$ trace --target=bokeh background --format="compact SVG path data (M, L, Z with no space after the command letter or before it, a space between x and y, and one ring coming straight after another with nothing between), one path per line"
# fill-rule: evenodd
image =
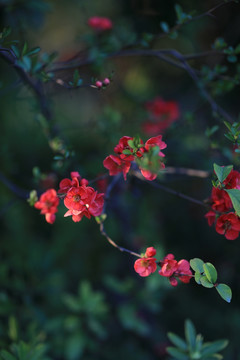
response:
M44 343L43 353L49 354L35 359L77 360L108 359L169 359L165 348L170 344L166 333L171 331L183 336L184 319L189 318L207 341L226 338L231 342L224 353L224 359L235 360L240 359L239 338L240 329L239 286L239 240L228 241L207 224L203 207L172 195L130 176L127 182L121 180L113 191L107 207L106 231L118 244L138 252L145 251L146 246L155 246L160 259L171 251L178 260L199 257L214 264L219 272L219 279L232 287L233 299L231 305L224 302L214 289L201 288L192 280L189 285L182 284L173 289L157 272L148 278L140 278L132 269L135 259L111 247L100 233L98 226L94 219L73 223L71 219L62 217L65 211L62 203L54 225L47 224L42 216L22 198L31 190L43 191L48 187L58 188L59 181L75 170L90 180L107 173L102 164L103 159L112 152L120 137L140 135L145 142L149 137L142 130L142 124L148 118L144 103L158 96L179 103L180 116L162 136L166 144L166 166L199 169L212 172L212 164L226 165L233 164L239 171L239 155L234 154L232 144L224 135L226 129L222 122L213 116L210 107L186 71L154 58L140 56L103 58L101 54L120 51L137 43L144 37L162 33L160 22L165 21L172 27L176 22L175 1L126 0L114 1L95 1L67 0L50 1L0 0L1 27L12 26L11 39L18 39L21 45L26 41L30 47L41 46L41 53L58 53L55 62L69 61L77 52L79 60L92 59L91 63L78 67L83 84L90 84L93 78L103 79L113 73L112 82L105 90L99 91L89 86L77 89L68 89L50 81L43 86L53 114L50 123L51 131L55 136L50 142L37 100L29 87L20 80L14 69L1 59L0 99L1 119L0 127L1 141L0 214L1 220L0 267L0 344L2 350L21 340L28 344ZM230 3L216 10L213 16L205 16L183 26L175 40L165 36L156 39L152 45L154 49L173 48L184 54L192 54L210 50L216 38L221 36L230 46L236 46L240 40L240 9L238 4ZM203 178L175 174L161 175L160 181L169 187L200 200L208 199L211 192L211 177ZM237 122L239 109L239 87L223 87L212 92L216 100ZM228 66L227 77L239 71L237 63L228 63L222 55L202 57L191 61L191 65L200 71L210 71L217 64ZM113 22L113 29L110 34L96 35L86 22L93 15L109 17ZM220 2L210 0L198 2L177 1L186 12L203 13ZM72 80L74 69L55 72L55 79L60 79L67 83ZM61 160L54 158L61 147L71 152L69 158ZM93 186L97 188L102 184L94 182ZM217 125L215 132L208 131Z

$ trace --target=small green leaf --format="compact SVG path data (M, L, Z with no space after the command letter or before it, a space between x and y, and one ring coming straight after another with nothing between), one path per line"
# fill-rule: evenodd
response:
M201 276L202 276L200 272L195 272L195 280L197 284L201 284L200 280Z
M41 49L40 47L35 47L33 48L25 54L25 55L29 56L37 54Z
M232 293L231 289L228 285L224 284L218 284L216 287L216 289L221 297L226 301L229 303L231 302L232 297Z
M200 259L198 258L194 258L190 260L190 265L192 269L196 272L203 273L204 271L203 266L204 262Z
M222 339L224 340L220 340L213 342L209 343L205 343L202 348L202 356L209 356L214 354L218 352L219 351L223 350L228 344L229 343L228 340Z
M22 58L25 54L26 55L28 47L27 43L25 41L21 54Z
M232 202L232 203L237 215L240 216L240 190L236 189L224 189L228 194Z
M202 276L200 279L201 284L203 287L210 288L214 287L214 285L210 282L209 281L206 276Z
M187 354L176 348L172 347L167 347L166 349L169 354L173 356L174 356L175 359L182 360L189 360L189 358Z
M126 149L122 151L123 154L128 155L132 155L132 152L128 149Z
M183 350L187 350L188 348L186 342L181 338L173 333L170 333L170 331L167 335L170 341L176 346L180 349Z
M194 326L192 322L188 319L185 322L185 336L188 343L189 347L191 351L191 352L195 351L196 343L196 331Z
M225 180L233 168L233 166L232 165L226 166L220 166L214 163L213 167L218 179L220 182L221 183Z
M163 31L163 32L168 33L169 31L169 25L165 22L161 22L160 25Z
M217 280L217 272L215 267L210 263L206 263L203 265L204 271L205 273L207 278L211 283L215 284Z
M135 143L134 140L129 140L128 143L129 147L133 149L137 148L135 147Z

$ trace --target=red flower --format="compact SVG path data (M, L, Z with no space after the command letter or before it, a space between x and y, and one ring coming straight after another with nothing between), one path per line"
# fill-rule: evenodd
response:
M232 203L230 198L226 191L213 187L212 192L211 198L212 204L212 208L215 210L222 212L228 211L231 207L232 209Z
M214 224L216 218L216 214L215 212L210 210L207 214L205 214L206 219L207 217L208 225L211 226Z
M150 257L152 257L156 255L156 249L153 247L148 247L146 250L145 255L147 258Z
M162 264L161 270L159 272L160 275L166 277L171 277L177 269L178 268L178 264L176 260L170 260L166 259Z
M37 201L34 205L35 208L41 210L41 214L45 214L45 218L48 223L53 224L56 218L55 214L58 210L57 208L59 204L59 199L55 190L53 189L49 189L41 195L39 201Z
M179 116L179 107L177 103L173 101L165 101L159 97L158 97L153 100L146 103L145 107L148 111L150 116L149 120L143 124L143 130L146 134L153 135L157 134L161 132L170 126Z
M91 187L82 186L70 189L67 194L64 200L64 204L69 210L65 213L64 217L72 216L72 220L76 222L80 221L84 215L85 216L90 219L92 215L93 216L99 216L102 212L103 207L104 203L104 194L102 193L100 194Z
M147 258L143 257L143 258L136 260L134 264L134 268L135 270L140 276L145 277L150 275L150 274L155 272L157 268L156 259L151 257Z
M59 194L66 193L67 193L70 188L74 187L78 187L81 185L88 185L88 180L87 180L83 178L82 180L80 174L77 172L72 172L70 173L72 180L66 178L61 181L59 185L60 189L58 191Z
M163 260L161 263L161 269L159 272L160 275L165 277L169 277L169 280L172 286L177 286L178 283L176 278L179 278L179 280L185 283L189 283L190 282L192 273L190 269L190 264L187 260L183 259L178 262L174 259L174 255L172 254L168 254Z
M191 279L192 271L190 269L190 264L187 260L183 259L178 262L178 268L176 272L175 271L175 276L178 276L179 280L183 282L184 283L189 283Z
M124 179L126 180L126 176L131 166L131 162L129 161L122 160L121 158L114 155L108 155L103 162L104 167L108 169L111 176L114 175L119 174L117 173L123 172Z
M224 234L227 239L230 240L234 240L239 236L240 228L240 221L239 217L234 214L236 213L231 212L230 213L222 215L217 219L216 225L216 229L217 233L222 234Z
M151 147L153 147L158 146L160 149L161 150L166 148L167 147L166 143L162 141L162 135L158 135L158 136L150 138L145 144L145 148L148 152ZM164 157L165 157L165 153L164 155L160 150L159 152L159 156Z
M227 177L224 181L223 184L224 184L226 189L240 189L240 173L238 171L232 170L231 171Z
M109 18L105 17L102 17L94 16L88 19L88 25L93 29L99 31L104 31L112 29L113 25L112 22Z

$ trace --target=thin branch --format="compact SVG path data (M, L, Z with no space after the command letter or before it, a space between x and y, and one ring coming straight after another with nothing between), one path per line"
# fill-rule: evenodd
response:
M190 176L194 177L207 178L210 176L210 172L208 171L200 170L196 169L192 169L177 167L166 167L164 170L165 173L170 174L183 175Z
M202 206L206 208L210 208L207 204L200 200L196 199L177 191L167 187L155 181L149 181L143 177L143 176L140 172L136 171L131 171L131 174L141 180L156 188L163 190L166 192L170 193L178 197L186 200L196 204Z
M0 47L0 55L7 63L13 67L25 84L29 86L35 95L38 99L42 113L47 120L50 121L52 117L52 115L49 108L47 99L44 93L43 83L39 80L34 81L34 80L22 67L18 65L17 60L17 58L14 53L11 49L7 49Z
M102 235L106 238L109 243L120 251L122 252L126 252L134 256L141 258L141 255L132 251L129 250L116 244L108 235L105 230L104 225L103 223L100 223L100 231Z
M20 198L25 199L27 199L29 196L29 191L25 190L22 189L13 183L9 180L0 172L0 181L10 190L16 195Z

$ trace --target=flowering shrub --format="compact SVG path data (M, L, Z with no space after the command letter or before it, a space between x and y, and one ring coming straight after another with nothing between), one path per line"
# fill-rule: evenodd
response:
M51 2L52 16L44 16L49 10L48 0L10 0L1 3L0 54L2 70L0 84L2 140L0 145L2 157L0 176L2 198L0 212L2 223L1 232L0 295L1 345L0 360L12 359L21 356L21 360L50 358L62 360L95 359L99 356L110 360L117 353L119 358L125 358L131 347L132 359L167 359L167 354L177 359L199 359L221 358L217 352L226 347L226 341L203 344L202 337L196 334L193 326L188 320L185 327L186 341L173 334L168 338L176 347L168 349L165 335L170 327L177 329L180 319L189 317L208 330L206 338L222 337L227 332L231 340L226 360L239 357L237 334L238 307L235 300L239 297L238 281L239 263L236 248L240 231L240 127L237 104L240 73L238 62L240 50L237 26L233 38L225 26L229 20L237 24L239 8L236 0L215 0L212 9L196 2L193 10L168 2L118 2L113 5L102 2ZM220 317L222 310L218 295L229 304L232 299L232 289L220 279L233 286L233 305L228 305L228 317ZM28 198L29 204L40 211L47 221L36 221L35 210L31 211L24 201ZM133 257L135 276L130 276L129 257ZM210 167L216 159L220 165L214 164L214 174L211 180ZM45 49L54 44L53 52L46 53L38 44ZM208 223L215 231L202 222L205 212ZM69 216L79 225L62 219ZM214 17L225 20L221 25ZM88 181L78 174L87 174ZM142 255L138 249L147 248ZM144 136L125 136L140 133ZM104 17L92 16L100 12ZM92 221L81 221L85 216ZM227 40L220 37L227 33ZM167 162L164 161L166 146ZM55 50L60 52L58 59Z

